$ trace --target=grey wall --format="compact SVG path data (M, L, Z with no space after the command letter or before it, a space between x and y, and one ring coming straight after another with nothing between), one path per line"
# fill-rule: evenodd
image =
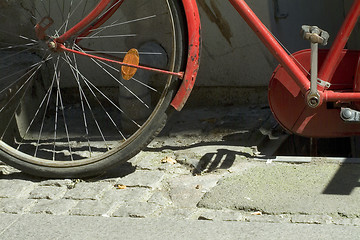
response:
M198 0L200 12L202 18L203 40L203 48L201 66L197 86L226 86L243 87L266 86L277 63L275 59L269 54L267 50L251 31L228 1L224 0ZM264 23L285 46L292 52L309 47L309 43L301 39L299 32L302 24L312 25L316 25L329 32L333 40L344 18L345 9L348 9L352 1L347 0L253 0L246 2L252 7L254 11ZM281 14L288 16L284 18L276 18L276 15L281 16ZM275 13L275 8L277 2L278 4L278 14Z

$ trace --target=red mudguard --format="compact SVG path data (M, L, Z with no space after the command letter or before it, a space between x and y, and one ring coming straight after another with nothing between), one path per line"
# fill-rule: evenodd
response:
M194 86L199 67L200 60L201 40L201 29L200 18L197 5L195 0L182 0L185 11L187 21L188 31L188 56L187 63L184 76L183 81L180 87L171 104L176 110L180 111L185 104Z

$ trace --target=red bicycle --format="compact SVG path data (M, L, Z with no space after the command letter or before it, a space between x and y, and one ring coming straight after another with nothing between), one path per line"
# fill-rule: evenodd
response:
M100 173L114 164L126 161L147 145L166 123L169 105L180 111L191 92L198 72L201 46L200 20L195 0L62 0L34 0L0 4L0 14L3 18L0 28L0 115L2 122L0 129L0 155L2 161L31 174L48 177L83 177ZM280 63L271 79L269 89L269 102L275 117L284 128L296 134L309 137L342 137L360 134L360 69L359 52L344 48L360 14L360 0L355 0L330 50L318 50L318 44L327 45L328 33L315 26L302 26L303 37L310 42L312 48L289 55L243 0L228 0L258 36Z

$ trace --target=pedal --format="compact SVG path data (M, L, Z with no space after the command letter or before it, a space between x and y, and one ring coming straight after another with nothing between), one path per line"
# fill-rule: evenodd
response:
M302 37L306 40L308 40L312 43L316 43L320 44L324 46L327 45L329 37L330 37L329 33L323 30L316 26L312 26L304 25L302 27L301 33Z
M360 122L360 112L349 108L341 108L340 116L343 121L348 122Z

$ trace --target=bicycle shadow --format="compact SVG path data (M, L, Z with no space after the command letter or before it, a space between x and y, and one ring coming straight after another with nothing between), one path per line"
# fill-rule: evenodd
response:
M230 142L215 141L211 142L202 142L193 144L186 146L163 146L158 148L148 147L142 151L147 152L163 152L164 150L173 152L178 157L177 161L181 164L190 166L193 175L198 175L204 173L210 173L218 170L222 170L231 168L237 160L241 159L245 159L255 157L248 151L243 151L244 144L237 142ZM239 148L239 150L235 149Z
M198 175L204 173L208 173L213 172L220 169L228 169L232 167L236 159L236 155L241 155L245 156L247 155L245 153L232 151L227 149L217 149L217 152L207 153L201 157L196 167L195 165L192 173L194 174L192 175ZM250 157L250 155L246 156Z
M218 170L231 168L235 163L245 159L258 158L257 154L270 156L279 147L274 144L268 144L269 141L277 141L281 142L289 136L280 128L278 124L274 122L272 115L268 115L259 123L249 129L239 127L234 123L230 121L222 126L209 126L201 131L202 137L195 137L202 140L200 142L181 146L173 146L171 142L160 147L148 147L142 151L149 152L155 152L172 151L176 156L180 156L179 162L184 164L191 165L193 175L205 173L210 173ZM221 132L225 127L229 128L232 127L231 131L212 141L208 141L208 135L210 131L217 132ZM164 129L160 135L167 139L172 128ZM194 130L190 132L190 137L194 137ZM190 158L190 161L186 162L185 158ZM179 138L186 139L187 135ZM178 130L181 129L178 125Z
M360 161L355 159L348 159L344 161L344 162L339 168L331 180L323 191L322 193L328 195L351 195L352 193L355 189L360 187L360 164L359 166Z

